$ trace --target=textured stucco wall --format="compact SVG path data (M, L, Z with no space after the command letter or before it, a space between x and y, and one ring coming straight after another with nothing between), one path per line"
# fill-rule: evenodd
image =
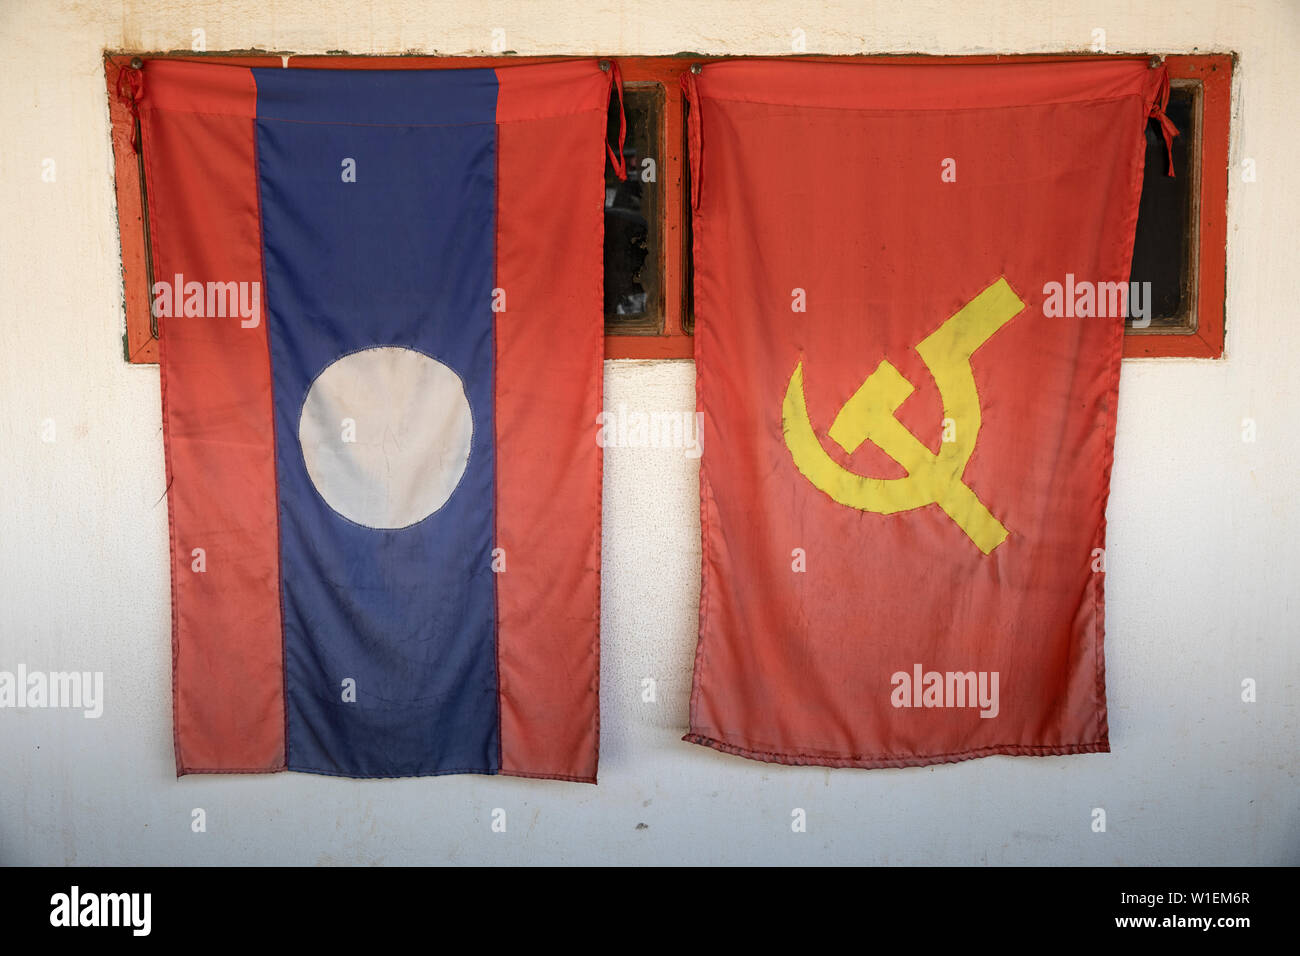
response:
M68 711L0 711L0 862L617 862L1213 863L1299 860L1297 587L1300 569L1296 428L1300 282L1294 251L1300 207L1292 166L1300 144L1293 118L1300 8L1290 2L897 2L427 2L1 2L0 218L0 669L103 670L108 704L99 721ZM681 744L693 646L699 558L696 463L677 450L611 449L606 452L601 786L477 777L365 782L309 776L173 778L170 727L166 522L157 371L123 364L121 289L101 55L104 49L187 49L201 27L209 50L486 53L501 28L509 51L539 53L785 53L799 28L810 52L1080 50L1101 27L1112 50L1238 51L1231 161L1256 160L1258 182L1232 177L1229 226L1228 357L1220 362L1161 360L1125 362L1110 519L1107 643L1112 754L1069 758L993 758L934 768L864 772L772 767ZM689 411L694 400L690 362L607 364L607 403L647 411ZM808 811L808 833L791 833L791 808ZM1091 808L1107 809L1108 833L1091 832ZM208 833L190 833L193 807L207 810ZM1257 679L1259 702L1241 703L1239 683ZM507 809L507 833L490 832L494 807ZM657 680L657 702L641 702L642 678ZM1242 442L1244 417L1257 421L1258 440ZM40 179L45 158L57 162L55 183Z

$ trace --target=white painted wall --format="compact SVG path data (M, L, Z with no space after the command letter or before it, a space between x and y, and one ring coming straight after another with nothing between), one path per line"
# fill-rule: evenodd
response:
M333 863L502 862L1235 863L1300 861L1298 587L1300 576L1296 366L1300 359L1296 96L1300 9L1293 1L913 2L670 0L565 4L543 0L408 2L47 2L0 1L0 221L0 668L104 670L108 709L97 722L68 711L0 711L0 863ZM1223 362L1156 360L1125 362L1110 520L1107 644L1112 755L1036 759L999 757L934 768L836 772L753 763L681 743L693 650L699 557L696 465L676 451L615 449L606 454L601 786L479 777L362 782L305 775L173 778L170 724L167 543L157 368L129 368L121 359L122 305L101 52L187 48L200 27L211 50L487 53L496 27L517 53L784 53L794 28L805 30L808 52L1031 52L1085 48L1100 26L1112 50L1240 53L1231 160L1256 159L1258 183L1232 182L1229 219L1228 356ZM693 408L691 363L609 363L606 401L651 412ZM658 704L640 703L641 677L658 679ZM507 834L489 832L492 807L509 811ZM808 833L790 833L791 808L808 810ZM207 809L208 833L190 833L191 808ZM1107 809L1108 833L1090 832L1091 808ZM1239 682L1256 678L1259 702L1241 703ZM1242 442L1242 417L1258 421L1258 441ZM45 157L57 161L56 183L39 179ZM39 440L44 420L55 421L57 441Z

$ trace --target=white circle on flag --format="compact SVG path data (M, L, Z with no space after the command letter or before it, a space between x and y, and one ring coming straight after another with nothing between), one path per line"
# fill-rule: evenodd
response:
M328 366L311 385L302 409L298 435L307 471L320 496L336 513L358 524L377 529L399 529L413 525L439 510L449 499L466 471L473 435L472 413L461 379L451 368L423 353L403 347L375 347L345 355Z

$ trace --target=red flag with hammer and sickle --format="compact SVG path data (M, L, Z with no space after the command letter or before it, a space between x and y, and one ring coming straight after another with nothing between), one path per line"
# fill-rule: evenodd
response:
M1113 452L1124 315L1142 302L1129 276L1149 117L1164 120L1168 73L1145 58L964 65L736 61L712 64L687 79L693 171L697 388L704 433L701 479L703 567L699 638L687 740L765 761L833 766L890 767L947 762L994 754L1049 755L1109 751L1103 656L1105 514Z

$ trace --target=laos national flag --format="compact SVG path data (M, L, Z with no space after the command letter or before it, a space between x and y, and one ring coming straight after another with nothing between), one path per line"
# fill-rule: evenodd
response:
M613 76L592 61L492 69L349 71L235 67L154 60L146 65L140 111L153 259L153 309L158 317L172 559L175 753L178 773L301 771L362 777L496 772L594 782L597 767L600 456L591 428L601 402L604 133Z

